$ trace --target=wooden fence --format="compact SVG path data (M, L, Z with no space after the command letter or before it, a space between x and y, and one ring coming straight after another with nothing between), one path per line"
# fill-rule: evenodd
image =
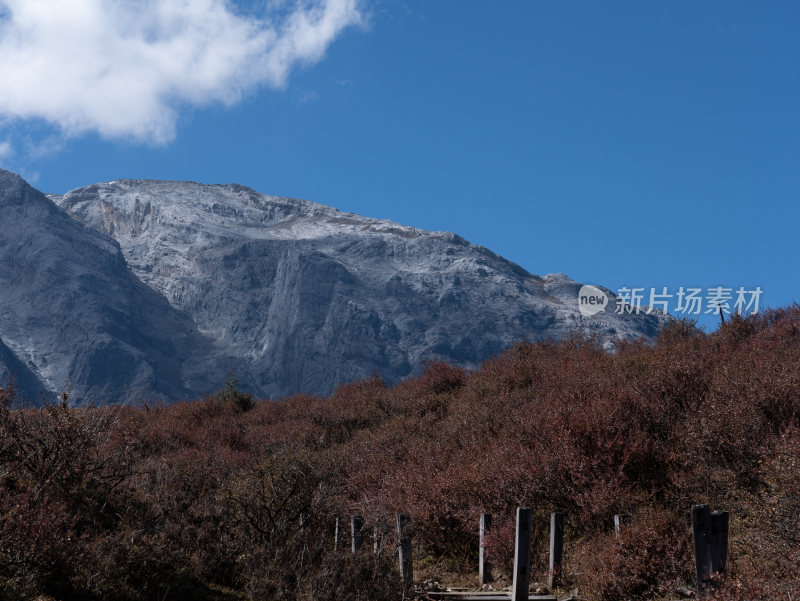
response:
M720 585L727 566L729 513L724 511L711 511L708 505L692 505L691 513L695 560L697 596L702 599L712 590ZM438 593L432 598L471 599L489 600L494 598L515 601L541 600L556 599L551 595L529 596L531 563L532 523L532 510L528 507L517 507L516 514L515 546L512 591L508 593L499 592L485 593ZM412 542L411 517L404 512L395 515L395 529L400 576L405 591L409 591L413 585ZM565 513L553 512L550 517L549 568L547 574L547 585L552 591L561 584L564 542ZM479 523L478 577L481 585L490 583L492 567L485 554L485 539L492 526L493 516L487 513L481 513ZM351 552L356 553L363 547L365 519L359 515L350 515ZM614 516L614 531L618 539L631 519L630 515L622 513ZM383 546L383 538L377 523L373 528L373 553L379 554ZM335 523L334 549L338 547L339 531L339 518Z

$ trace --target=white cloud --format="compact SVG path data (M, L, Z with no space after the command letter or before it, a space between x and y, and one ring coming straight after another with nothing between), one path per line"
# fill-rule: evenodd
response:
M0 117L16 119L42 119L59 127L68 136L94 131L107 138L128 138L162 144L174 138L178 113L182 108L217 103L232 105L247 92L261 85L283 87L292 68L320 60L330 44L345 27L363 22L358 0L298 0L268 4L272 7L261 17L243 14L228 0L0 0Z

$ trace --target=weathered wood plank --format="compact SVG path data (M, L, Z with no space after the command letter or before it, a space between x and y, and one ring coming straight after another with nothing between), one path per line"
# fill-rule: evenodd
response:
M339 535L339 518L337 517L335 518L334 537L334 552L338 551Z
M492 568L490 562L486 559L485 546L485 534L491 529L492 523L492 515L487 513L481 513L480 518L479 541L479 582L481 585L486 584L492 581L491 572Z
M548 586L551 590L557 586L560 582L563 551L564 514L559 512L555 512L551 514L550 537L550 556L548 576Z
M512 601L527 601L528 593L530 574L531 548L532 520L532 510L528 507L518 507L516 514L516 526L515 549Z
M711 517L710 510L708 504L692 505L691 512L694 543L696 574L697 597L700 598L706 596L711 570L710 543Z
M710 556L711 566L710 568L712 573L722 574L726 571L728 543L729 513L725 511L719 511L717 510L710 513Z
M426 594L432 599L439 599L444 600L451 599L461 601L508 601L512 599L512 593L499 591L450 592L427 592ZM557 601L556 595L528 595L525 601Z
M412 555L411 536L407 527L410 521L408 514L398 513L396 516L396 529L398 542L399 560L401 577L403 585L406 589L410 589L413 584L413 570Z
M364 518L359 515L351 515L350 521L351 523L351 550L354 555L362 546L364 541L363 526L364 528Z

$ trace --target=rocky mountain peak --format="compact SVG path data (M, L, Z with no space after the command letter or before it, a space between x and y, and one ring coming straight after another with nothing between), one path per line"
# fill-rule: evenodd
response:
M609 348L622 338L653 337L667 318L662 314L581 316L576 300L580 285L561 273L540 277L450 232L433 232L345 212L308 201L264 195L244 186L146 180L116 180L46 197L9 172L0 172L0 201L17 207L4 213L16 226L0 242L0 361L8 371L21 366L49 395L71 383L75 399L151 394L169 400L205 394L221 383L232 368L257 396L279 397L297 393L327 394L338 384L377 374L392 383L419 371L427 360L440 359L471 368L516 342L561 338L576 330L595 335Z

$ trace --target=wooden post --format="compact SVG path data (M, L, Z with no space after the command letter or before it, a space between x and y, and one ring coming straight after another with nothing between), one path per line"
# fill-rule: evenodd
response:
M334 552L338 551L339 529L339 517L335 517L334 538Z
M528 507L518 507L516 513L516 531L512 601L528 601L528 594L530 573L531 551L532 517L532 510Z
M491 529L492 523L492 514L485 513L481 513L480 518L479 543L479 584L483 585L492 581L491 572L491 564L487 560L485 554L485 534Z
M631 515L624 513L614 515L614 526L616 539L620 537L623 525L630 522Z
M548 586L552 591L560 582L563 552L564 513L555 512L551 514L550 535L550 556L548 578Z
M710 515L710 570L712 574L722 574L726 571L728 539L729 513L724 511L713 511Z
M364 524L364 518L359 515L351 515L351 548L353 555L362 547L364 540L363 530Z
M410 520L408 514L398 513L396 516L396 527L398 543L400 571L403 585L406 590L410 589L413 583L413 568L412 559L411 536L406 528Z
M306 549L307 551L307 543L305 535L303 538L303 547L300 556L300 560L299 562L301 571L303 565ZM307 519L305 513L300 513L299 520L299 524L302 532L307 528Z
M700 598L706 595L711 569L710 535L711 525L711 516L708 504L692 505L691 511L696 569L696 575L697 597Z

